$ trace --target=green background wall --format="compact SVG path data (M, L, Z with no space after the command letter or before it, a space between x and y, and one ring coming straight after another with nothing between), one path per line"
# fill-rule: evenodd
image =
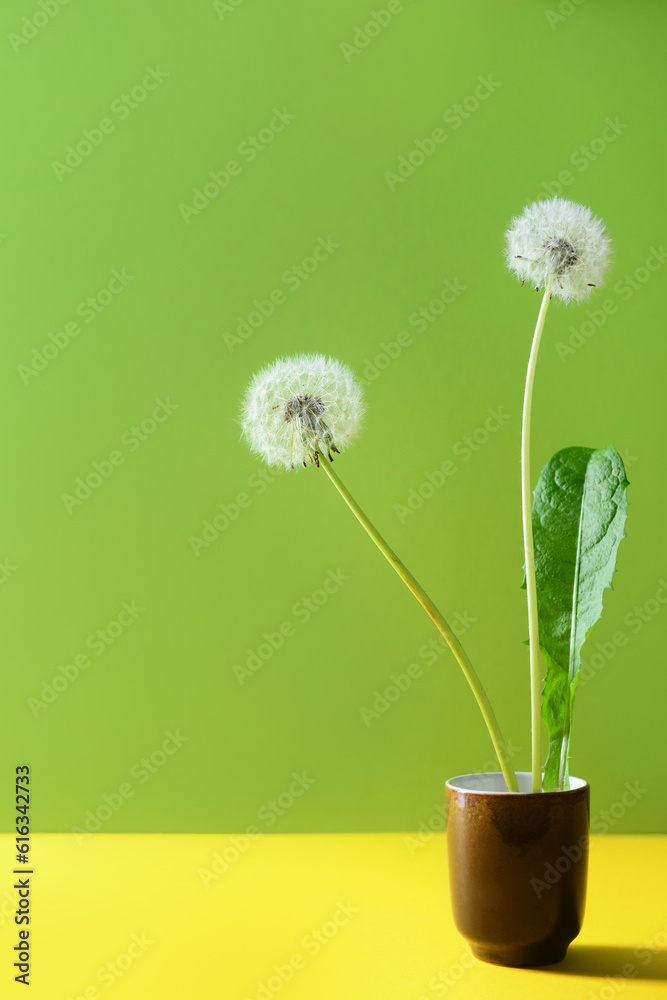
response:
M503 230L523 205L552 191L589 205L606 220L616 251L609 283L582 307L551 306L539 367L534 410L534 476L555 450L568 445L616 445L628 464L631 508L614 591L606 594L604 617L584 651L590 679L579 687L571 770L592 782L595 832L665 831L664 730L666 629L664 256L665 232L664 7L646 2L466 2L341 0L335 4L243 1L186 4L7 0L1 17L5 109L0 256L3 312L2 696L3 827L11 826L10 777L17 762L33 766L35 826L46 831L412 830L437 825L446 777L491 766L492 751L477 708L452 657L422 648L438 635L317 470L267 477L239 439L238 401L251 374L279 354L318 350L342 358L367 380L367 421L356 446L336 462L339 474L446 613L458 622L521 768L529 767L529 708L518 458L523 377L539 299L503 268ZM375 718L361 712L413 663L410 689ZM457 470L413 513L401 509L447 459ZM439 127L445 137L406 178L395 180L400 163ZM274 291L274 309L244 340L238 328ZM242 684L237 675L252 652L265 660ZM192 542L218 516L205 547ZM484 432L490 410L502 412L498 427ZM283 626L283 647L262 645ZM448 305L430 307L449 281ZM426 306L432 321L412 316Z

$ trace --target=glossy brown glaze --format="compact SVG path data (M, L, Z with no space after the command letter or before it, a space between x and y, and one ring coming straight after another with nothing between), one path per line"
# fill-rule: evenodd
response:
M474 955L482 960L509 966L536 966L556 963L564 958L569 945L581 929L585 906L589 821L589 785L573 778L570 791L531 794L486 791L486 786L504 788L502 775L467 775L446 783L447 831L451 898L456 927L471 945ZM518 774L521 788L530 788L530 774Z

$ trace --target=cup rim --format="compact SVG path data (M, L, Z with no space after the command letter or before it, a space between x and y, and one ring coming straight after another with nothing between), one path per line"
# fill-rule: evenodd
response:
M574 792L578 792L589 787L587 780L570 775L570 789L545 792L520 791L516 792L509 791L506 787L498 789L489 788L471 787L465 784L466 780L479 783L479 779L499 779L504 783L504 777L501 771L496 772L479 772L454 776L446 781L445 787L455 792L460 792L470 795L510 795L514 796L543 795L568 795ZM532 773L527 771L516 771L517 780L525 779L524 783L530 785L532 778Z

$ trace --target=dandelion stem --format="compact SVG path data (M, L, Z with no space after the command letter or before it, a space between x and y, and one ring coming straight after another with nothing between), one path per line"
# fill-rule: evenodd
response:
M385 541L356 502L338 476L325 456L320 455L320 464L342 497L376 545L428 614L445 639L462 669L480 708L487 727L509 791L519 792L518 782L510 761L510 756L491 705L482 684L460 642L443 616L414 577Z
M532 792L540 792L542 788L541 763L541 675L539 655L539 640L536 581L532 524L532 497L530 477L530 434L533 390L538 352L551 293L548 287L544 294L534 334L527 372L525 387L522 424L521 465L522 489L522 512L529 633L531 705L532 788Z

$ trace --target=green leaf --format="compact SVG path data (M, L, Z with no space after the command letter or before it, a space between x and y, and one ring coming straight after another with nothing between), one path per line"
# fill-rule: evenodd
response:
M535 491L532 510L540 647L548 664L542 692L542 715L548 731L549 748L544 770L544 791L569 787L567 764L573 705L581 659L581 650L587 634L601 616L604 588L611 588L618 546L623 536L627 508L626 489L628 484L622 459L613 447L598 449L571 447L558 452L543 469Z

